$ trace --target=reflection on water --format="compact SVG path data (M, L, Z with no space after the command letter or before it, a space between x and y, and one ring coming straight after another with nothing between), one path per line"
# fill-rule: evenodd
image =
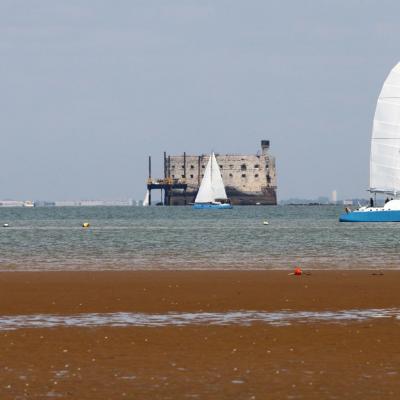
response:
M235 325L248 326L259 323L280 326L285 326L300 323L347 323L365 321L380 318L400 318L400 309L371 309L355 310L325 311L294 311L286 310L275 312L250 311L214 312L192 312L185 313L171 312L164 314L153 314L126 312L112 313L86 313L71 315L41 314L6 316L0 317L0 330L12 330L24 328L84 327L99 327L103 326L116 327L153 327L199 325Z
M297 262L307 268L398 268L400 249L400 223L348 224L338 223L338 217L342 208L331 206L284 206L273 207L255 206L251 207L236 207L232 210L193 210L189 207L88 207L17 209L0 208L0 226L9 223L9 228L0 228L0 269L5 270L36 269L136 269L143 268L188 269L192 268L233 269L268 269L291 268ZM91 229L81 229L82 221L90 221ZM262 224L267 218L269 225Z

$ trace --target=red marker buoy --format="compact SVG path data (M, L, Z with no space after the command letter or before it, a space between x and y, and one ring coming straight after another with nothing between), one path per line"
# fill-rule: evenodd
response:
M296 267L294 270L294 275L302 275L302 269L300 267Z

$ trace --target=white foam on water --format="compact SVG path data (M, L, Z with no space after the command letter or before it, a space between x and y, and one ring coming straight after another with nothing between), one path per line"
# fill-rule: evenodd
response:
M345 323L384 318L395 318L400 319L400 309L388 308L390 309L377 309L326 311L299 311L285 310L273 312L259 311L198 312L171 312L163 314L138 313L132 312L104 313L84 313L71 315L41 314L0 316L0 331L27 328L81 327L98 327L102 326L117 327L153 327L199 325L235 325L248 326L259 323L280 326L290 325L296 323Z

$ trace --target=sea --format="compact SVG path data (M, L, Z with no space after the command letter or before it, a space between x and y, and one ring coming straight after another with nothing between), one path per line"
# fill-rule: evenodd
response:
M39 270L166 270L214 269L252 270L293 269L296 265L306 269L396 269L400 267L400 223L339 223L338 218L344 207L330 206L237 206L230 210L194 210L190 207L155 207L78 207L0 208L0 271ZM83 222L89 222L90 228L82 228Z

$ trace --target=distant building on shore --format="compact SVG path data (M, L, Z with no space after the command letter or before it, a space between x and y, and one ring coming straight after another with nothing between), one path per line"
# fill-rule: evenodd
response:
M28 200L24 201L16 200L0 200L0 207L25 207L30 208L34 206L34 204L32 201Z
M23 205L24 201L12 200L0 200L0 207L23 207Z
M51 201L37 200L33 202L31 201L9 200L0 200L0 207L25 207L29 208L34 207L70 207L93 206L135 206L139 203L132 199L127 200L88 200L66 201Z
M279 204L282 205L327 205L331 206L335 205L354 206L363 206L369 204L369 199L358 198L342 200L338 199L334 202L327 197L322 196L313 199L297 198L292 198L280 200ZM382 202L383 204L383 199Z
M105 206L131 206L136 205L136 201L130 199L127 200L88 200L66 201L56 201L54 204L59 207L79 207L79 206L83 207L88 206L86 207Z

